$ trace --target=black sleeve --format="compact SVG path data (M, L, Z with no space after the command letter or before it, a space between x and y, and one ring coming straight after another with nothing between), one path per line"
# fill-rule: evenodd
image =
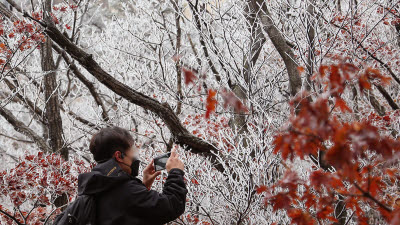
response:
M129 209L136 212L138 216L146 218L150 223L148 224L163 224L174 220L184 213L185 209L187 189L183 177L185 172L177 168L169 170L169 174L164 185L162 193L152 190L148 190L143 183L134 182L130 182L129 187Z

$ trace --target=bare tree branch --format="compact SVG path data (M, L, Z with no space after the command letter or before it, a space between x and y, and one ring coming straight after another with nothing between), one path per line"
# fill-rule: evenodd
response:
M270 39L278 52L282 58L286 66L287 72L288 70L290 92L291 96L295 96L301 88L301 80L300 75L298 71L298 63L296 62L294 54L291 48L287 43L285 39L281 33L274 24L271 18L271 15L264 0L255 0L262 11L260 18L261 23L264 25L264 29L267 33Z
M0 2L0 12L1 14L7 16L5 17L12 19L10 20L14 21L18 19L4 4Z
M86 78L79 70L77 66L70 60L65 51L64 51L57 46L56 45L52 45L53 49L62 56L64 60L69 67L75 75L89 90L95 101L102 109L102 117L104 121L108 121L109 117L105 106L101 98L97 92L96 91L93 83Z
M46 102L45 109L45 113L47 121L46 125L48 126L49 130L50 145L54 152L60 151L60 152L64 159L68 160L68 150L64 147L62 121L60 111L58 95L57 80L56 66L54 63L52 49L52 42L50 38L46 38L45 42L41 47L41 64L43 71L48 72L44 78L45 96ZM44 7L44 21L48 22L52 20L51 15L51 0L46 0Z
M171 132L174 138L174 142L190 150L194 153L209 157L216 168L220 171L224 171L223 166L217 162L216 157L212 153L218 152L215 146L191 134L181 123L179 119L170 106L166 103L162 103L141 93L136 91L117 80L107 72L93 59L91 55L87 53L73 43L58 30L52 22L46 22L44 32L56 43L62 48L72 57L76 60L90 73L98 80L112 91L134 104L151 111L160 117L165 123Z
M16 131L21 133L27 136L38 145L39 148L45 152L51 152L51 148L49 147L44 139L38 135L31 129L24 124L24 123L20 121L8 110L4 107L0 109L0 115L1 115L13 126Z

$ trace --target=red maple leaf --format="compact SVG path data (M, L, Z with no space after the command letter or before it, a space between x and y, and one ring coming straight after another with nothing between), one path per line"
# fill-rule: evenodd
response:
M184 81L186 85L189 85L190 83L194 84L196 79L198 79L196 75L195 75L193 71L185 68L182 68L182 70L184 74Z
M267 189L268 188L264 185L260 185L262 186L259 186L256 190L258 194L259 194L266 191Z
M348 107L346 103L342 98L338 97L336 97L336 104L344 114L346 111L351 112L353 111Z
M299 72L300 73L304 73L305 72L305 68L301 66L298 66L297 69Z
M301 209L292 209L288 212L288 216L292 219L292 223L294 223L298 225L313 225L314 223L314 222L311 217L308 213L304 213Z
M329 206L325 206L325 207L318 211L317 214L317 218L322 219L328 219L332 221L337 222L337 219L332 216L330 216L334 210L333 209L333 208Z
M290 196L286 193L279 193L275 195L270 197L266 197L266 201L270 202L273 206L273 211L276 211L280 209L286 209L290 208L291 200L289 197Z
M211 113L215 111L217 103L217 100L215 99L216 93L216 91L212 89L209 89L208 91L208 95L206 101L206 112L205 116L207 119L209 118Z

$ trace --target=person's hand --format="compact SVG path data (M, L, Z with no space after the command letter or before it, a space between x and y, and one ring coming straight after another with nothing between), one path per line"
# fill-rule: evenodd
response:
M142 181L145 186L146 186L149 191L156 177L160 175L161 173L161 171L157 171L156 173L154 166L154 158L146 167L143 171L143 181Z
M166 164L166 167L168 174L170 170L174 168L178 168L182 170L184 170L184 164L179 158L179 156L177 152L173 149L171 152L171 155L168 160Z

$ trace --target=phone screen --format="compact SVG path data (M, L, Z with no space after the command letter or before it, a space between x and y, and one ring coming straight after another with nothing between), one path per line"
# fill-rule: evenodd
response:
M154 165L155 171L158 171L166 169L166 164L171 153L167 153L162 155L161 155L154 158Z

